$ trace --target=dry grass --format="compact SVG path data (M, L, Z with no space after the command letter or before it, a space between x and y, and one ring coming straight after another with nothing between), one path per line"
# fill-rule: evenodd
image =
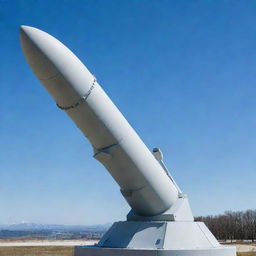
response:
M256 252L239 252L241 253L237 253L237 256L256 256Z
M59 246L12 246L8 247L2 246L4 247L0 247L0 256L72 256L73 254L73 247Z
M5 246L1 247L0 248L0 256L73 256L73 247L63 246L13 246L9 246L3 247ZM237 256L256 256L256 252L244 252L242 253L238 253Z

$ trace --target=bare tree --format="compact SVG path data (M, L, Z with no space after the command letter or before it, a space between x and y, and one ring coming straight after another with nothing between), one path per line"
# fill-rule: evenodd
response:
M256 210L248 210L244 212L240 211L235 212L231 211L227 211L223 214L219 215L202 217L204 216L196 217L195 220L198 221L203 221L208 227L215 236L220 240L229 240L233 243L233 240L252 240L253 243L256 239Z

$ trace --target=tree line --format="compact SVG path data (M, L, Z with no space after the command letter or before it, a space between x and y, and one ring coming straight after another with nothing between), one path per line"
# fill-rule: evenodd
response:
M253 243L256 239L256 210L247 210L245 211L227 211L223 214L212 216L208 216L204 217L202 216L194 218L197 221L203 221L215 236L219 240L231 240L231 242L234 240L251 240Z

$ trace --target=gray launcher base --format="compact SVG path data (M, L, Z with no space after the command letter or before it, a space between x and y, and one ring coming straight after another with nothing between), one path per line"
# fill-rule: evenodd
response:
M163 221L141 222L124 221L126 222L117 222L110 228L99 242L99 243L94 246L81 246L75 247L74 256L155 256L232 256L236 256L236 251L235 247L229 246L221 246L216 239L205 225L203 222L167 222Z
M168 250L160 249L156 250L152 249L136 249L104 248L84 247L80 246L82 247L75 247L75 256L235 256L236 254L235 249L230 247L219 248L213 249L205 249L199 250L201 249L187 250Z

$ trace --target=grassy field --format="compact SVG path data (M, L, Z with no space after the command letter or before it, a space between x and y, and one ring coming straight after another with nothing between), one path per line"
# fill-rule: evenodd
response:
M3 246L4 247L0 247L0 256L72 256L73 254L73 247L69 246L70 247L62 246L27 246L29 247L23 246L18 247L20 246L7 247Z
M241 253L236 254L239 256L256 256L256 252L245 252Z
M25 247L27 246L19 246L9 247L2 246L4 247L0 247L0 256L72 256L73 254L73 247L69 246L31 246ZM256 252L245 252L243 253L238 253L238 256L256 256Z

